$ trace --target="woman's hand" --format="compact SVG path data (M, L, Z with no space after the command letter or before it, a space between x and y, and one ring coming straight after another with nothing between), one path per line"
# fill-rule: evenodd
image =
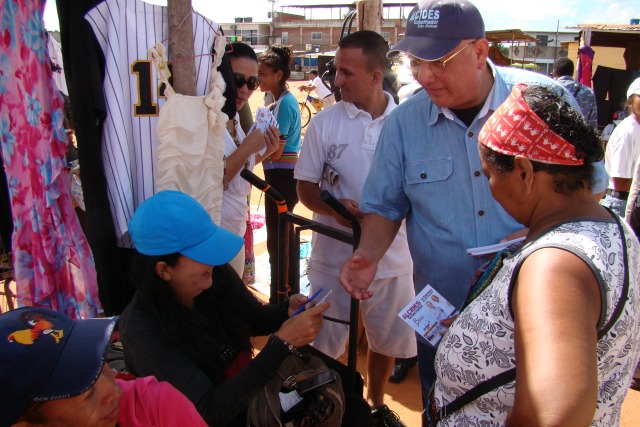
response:
M266 136L263 132L258 129L254 129L250 134L246 136L241 145L241 146L246 148L250 154L254 154L264 148L266 144Z
M301 294L294 294L289 298L288 315L290 318L295 312L295 311L299 309L302 305L306 304L309 298Z
M282 324L280 328L275 334L278 338L291 344L296 347L300 347L310 343L314 340L322 327L323 323L322 313L328 309L330 305L328 302L323 302L295 316L290 318Z
M262 155L257 156L256 160L256 164L261 162L279 149L280 145L279 143L280 137L280 133L277 127L273 126L270 126L264 134L264 141L266 145L266 149Z
M263 156L268 156L277 150L279 146L280 133L277 127L273 126L269 126L269 127L264 135L264 138L267 148Z

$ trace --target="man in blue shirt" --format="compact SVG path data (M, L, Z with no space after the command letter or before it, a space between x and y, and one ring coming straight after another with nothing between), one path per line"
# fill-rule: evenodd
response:
M573 79L574 68L574 64L572 60L566 57L558 59L554 64L553 73L554 79L568 90L576 100L579 106L586 123L597 130L597 108L595 95L592 89Z
M390 51L389 56L401 52L409 56L414 76L424 89L399 106L388 118L382 130L370 171L363 190L361 209L366 213L360 245L341 269L340 282L354 298L367 299L372 295L368 287L375 274L377 264L393 239L403 219L407 219L407 234L414 267L416 294L429 284L456 307L462 306L474 273L489 257L471 257L466 252L467 248L494 244L523 227L510 217L492 197L487 180L482 173L477 146L477 136L487 119L508 96L516 83L551 86L577 108L575 101L565 89L546 76L518 69L496 67L488 59L489 44L485 36L483 19L475 6L464 0L424 0L411 11L403 40ZM418 342L418 358L424 400L435 378L434 361L436 349L420 336ZM599 183L601 192L607 186L604 180Z

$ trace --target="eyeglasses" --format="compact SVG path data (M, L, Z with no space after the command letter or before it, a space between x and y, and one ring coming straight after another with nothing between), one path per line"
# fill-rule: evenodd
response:
M236 89L240 89L242 87L246 84L249 90L255 90L259 87L260 83L259 77L253 76L246 78L243 74L237 73L233 73L235 78Z
M444 60L430 60L432 61L422 60L414 57L410 57L410 63L409 63L412 73L417 73L419 77L420 71L422 67L422 64L426 64L430 71L434 74L439 75L445 72L447 63L451 61L460 53L464 50L471 45L477 41L475 40L467 44L463 47Z

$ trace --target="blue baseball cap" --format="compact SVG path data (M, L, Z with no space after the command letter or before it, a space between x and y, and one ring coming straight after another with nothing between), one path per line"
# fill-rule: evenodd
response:
M144 255L157 256L179 253L205 265L216 266L225 264L235 257L244 243L244 239L216 225L207 212L195 199L184 193L171 190L166 190L158 193L140 204L129 223L129 233L136 250Z
M118 319L111 318L88 319L75 321L63 314L47 309L32 307L23 307L0 315L0 426L10 426L16 422L29 407L35 402L65 399L77 396L91 389L101 374L112 331Z
M391 57L401 53L406 53L423 60L438 60L450 52L464 40L469 39L480 39L486 37L484 22L478 9L470 2L463 0L424 0L413 8L409 15L403 39L396 45L391 48L387 56Z

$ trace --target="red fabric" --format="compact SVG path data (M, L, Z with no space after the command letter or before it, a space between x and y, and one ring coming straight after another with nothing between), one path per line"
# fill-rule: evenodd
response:
M192 402L170 384L166 382L158 382L155 377L136 378L130 381L116 380L117 384L121 387L122 393L119 403L118 425L122 427L145 427L150 426L163 427L183 426L206 427L207 425L197 411Z
M223 381L227 381L238 373L248 365L251 360L253 355L251 351L242 351L236 358L229 366L226 370L224 374Z
M588 87L592 87L592 77L593 59L595 55L595 51L588 46L584 46L579 49L578 54L579 58L577 78L578 82Z
M522 97L522 92L527 86L523 83L514 87L509 97L492 115L482 129L479 135L479 142L495 151L508 155L521 155L529 159L550 164L575 165L582 165L585 161L576 157L575 147L550 129L543 120L534 113Z

